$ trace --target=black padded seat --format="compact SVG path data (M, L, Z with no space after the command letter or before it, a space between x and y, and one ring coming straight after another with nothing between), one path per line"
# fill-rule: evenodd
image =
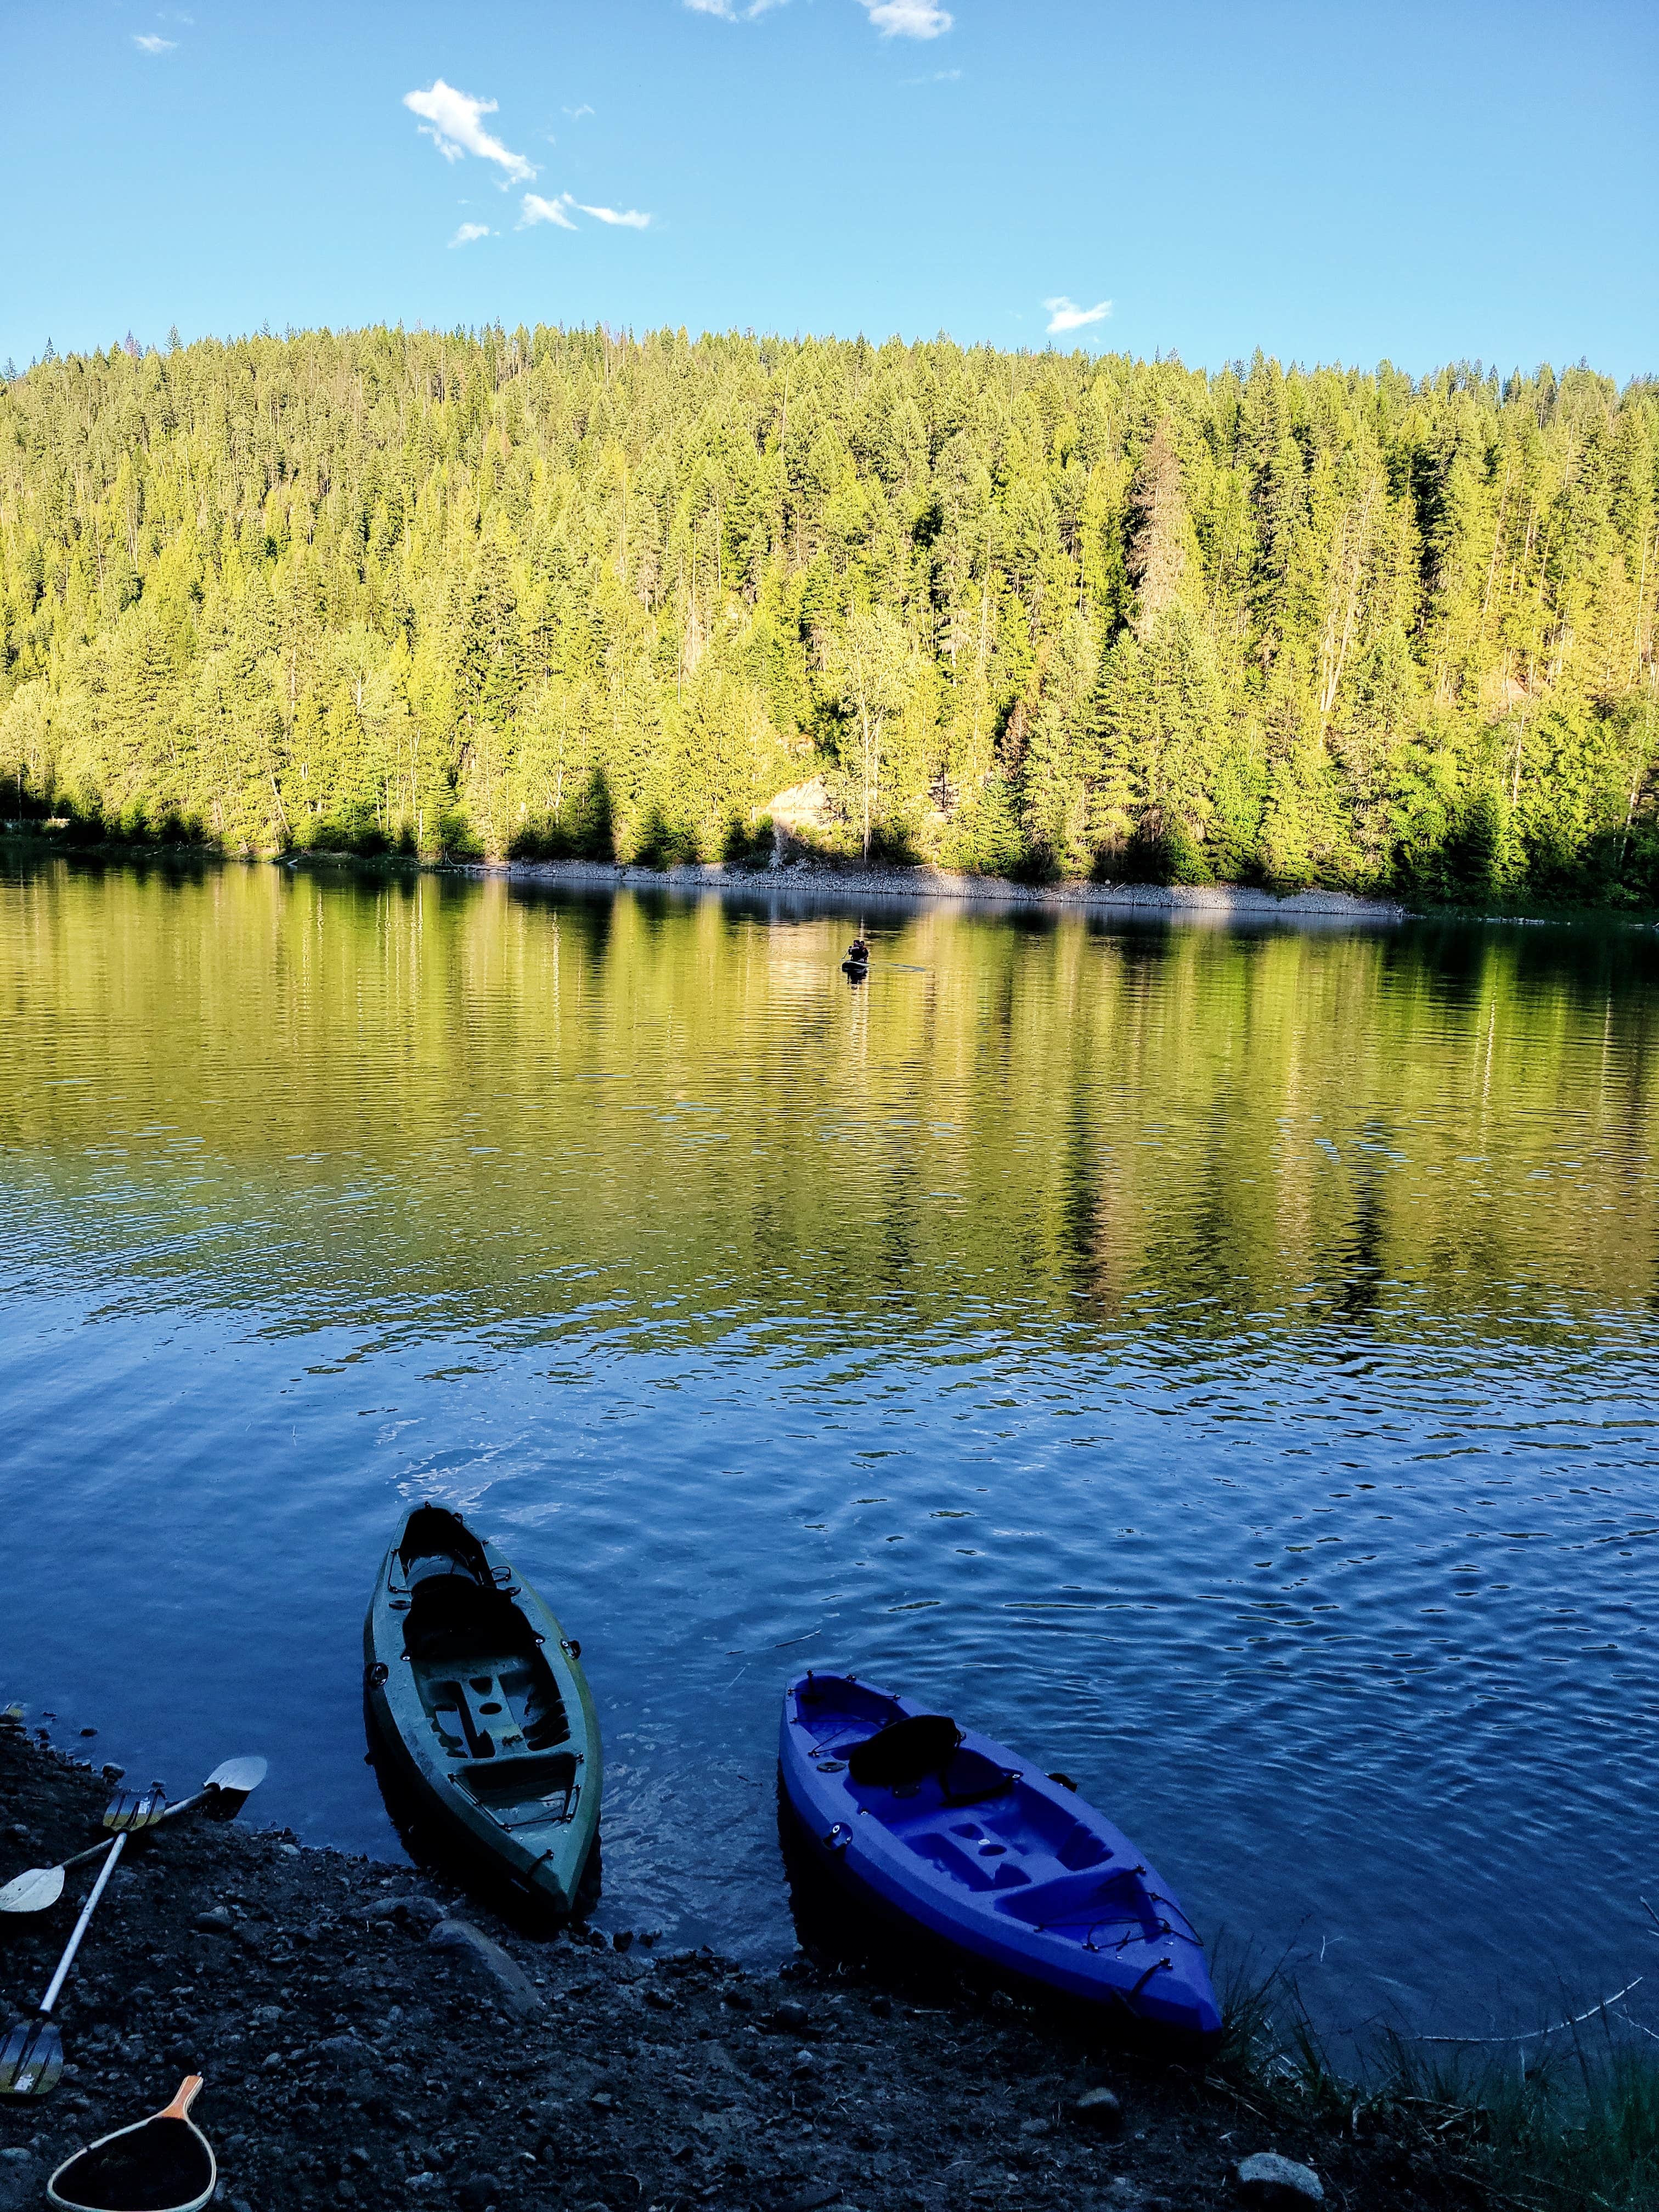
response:
M502 1592L482 1586L465 1573L429 1574L414 1586L404 1644L412 1658L459 1664L474 1656L527 1656L536 1650L535 1636L516 1606Z
M892 1723L853 1747L848 1756L848 1770L854 1783L891 1788L910 1786L940 1772L961 1744L961 1729L946 1716L921 1714Z

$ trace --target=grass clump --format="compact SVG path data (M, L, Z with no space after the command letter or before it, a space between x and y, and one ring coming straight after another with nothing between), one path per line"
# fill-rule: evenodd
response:
M1532 2034L1441 2046L1388 2031L1357 2051L1351 2068L1337 2066L1293 1984L1279 1972L1253 1976L1245 1964L1224 1992L1224 2041L1214 2068L1220 2084L1249 2109L1296 2133L1364 2148L1369 2170L1430 2201L1523 2208L1525 2212L1659 2212L1659 2042L1638 2043L1646 2032L1607 2004L1576 2021L1566 2006L1560 2023Z

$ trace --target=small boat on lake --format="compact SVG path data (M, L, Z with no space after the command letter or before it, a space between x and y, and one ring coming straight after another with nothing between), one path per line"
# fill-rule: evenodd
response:
M860 979L867 973L870 959L870 947L860 933L849 945L842 964L843 973L855 979Z
M447 1508L424 1503L410 1509L382 1564L364 1626L365 1700L372 1734L404 1791L438 1820L467 1873L514 1902L563 1916L574 1910L598 1838L603 1761L598 1723L575 1642L567 1638L551 1611L499 1552Z
M1209 2044L1220 2033L1220 2012L1199 1937L1167 1884L1122 1833L1059 1778L1041 1774L1012 1751L918 1704L848 1675L810 1672L790 1683L785 1695L780 1752L782 1792L817 1866L871 1914L968 1956L994 1976L1075 2001L1123 2012L1144 2028Z

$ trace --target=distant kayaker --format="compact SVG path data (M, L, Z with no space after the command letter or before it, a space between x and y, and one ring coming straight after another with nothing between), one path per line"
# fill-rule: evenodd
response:
M866 940L860 935L856 937L848 946L846 957L848 962L857 964L867 964L870 957L869 947Z

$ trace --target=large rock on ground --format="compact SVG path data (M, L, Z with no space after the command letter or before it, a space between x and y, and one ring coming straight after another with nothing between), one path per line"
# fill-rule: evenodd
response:
M1072 2117L1076 2123L1106 2136L1115 2136L1121 2131L1123 2122L1123 2109L1120 2100L1109 2087L1097 2087L1085 2092L1072 2107Z
M23 2148L9 2146L0 2151L0 2212L32 2212L43 2200L47 2172L42 2160Z
M434 1947L468 1957L492 1979L507 2006L520 2017L526 2017L539 2009L543 2002L529 1978L502 1947L471 1923L459 1918L439 1921L428 1939Z
M1256 2154L1240 2161L1235 2172L1239 2193L1250 2203L1266 2207L1296 2208L1324 2202L1322 2185L1312 2169L1273 2152Z

